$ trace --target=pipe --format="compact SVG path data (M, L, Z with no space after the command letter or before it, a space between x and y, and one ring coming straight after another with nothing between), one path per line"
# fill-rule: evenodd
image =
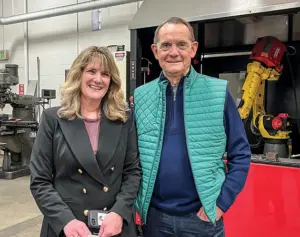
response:
M76 16L76 50L78 56L79 54L79 15L77 11ZM77 0L77 4L79 3L78 0Z
M66 6L54 8L49 9L35 12L8 17L1 17L0 20L0 25L6 25L29 21L40 19L53 17L63 15L87 11L99 8L105 8L120 5L136 2L141 0L110 0L102 1L104 0L100 0L96 1L92 1L78 4L74 4Z
M27 91L29 83L29 51L28 34L28 22L24 22L24 72L25 76L24 85L24 90L26 94L27 92ZM28 0L24 0L24 5L25 13L28 13Z
M250 51L246 51L248 52L240 52L224 53L218 53L204 54L203 53L202 58L212 58L223 57L238 56L244 56L251 55L252 52Z
M4 26L2 26L2 27L2 50L6 49L5 48L4 46L6 45L4 45L5 43L4 28ZM1 17L3 17L4 13L4 7L3 0L1 0Z
M37 57L37 72L38 76L37 87L37 93L36 93L38 98L40 98L40 59L41 58ZM40 109L41 105L38 105L38 116L37 114L38 118L38 121L40 121L41 113Z

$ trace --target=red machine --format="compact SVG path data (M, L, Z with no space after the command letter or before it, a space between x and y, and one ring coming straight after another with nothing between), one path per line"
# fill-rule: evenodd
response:
M226 237L293 237L300 236L300 223L299 219L300 207L300 160L292 160L277 162L257 161L252 162L249 172L249 175L244 189L238 197L233 205L224 216Z
M300 160L296 160L290 159L291 155L290 125L288 121L289 117L287 113L282 113L276 116L267 115L264 110L264 86L266 80L274 81L279 79L282 68L282 60L286 49L285 45L276 38L268 36L258 39L254 47L250 58L251 62L247 65L247 75L243 89L243 98L239 108L242 119L247 119L252 111L251 131L255 134L262 137L264 144L264 154L253 156L248 178L244 189L228 212L224 216L226 237L281 237L300 236L300 222L298 216L300 212Z
M266 68L273 68L278 72L280 73L282 69L282 64L281 62L284 55L286 51L286 47L281 41L276 38L271 36L266 36L268 37L264 37L258 38L256 43L253 48L252 53L250 56L250 60L259 62L265 65Z

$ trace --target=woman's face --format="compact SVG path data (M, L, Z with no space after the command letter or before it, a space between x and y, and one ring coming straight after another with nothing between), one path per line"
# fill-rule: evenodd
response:
M90 101L99 102L100 104L101 99L105 96L108 90L110 83L110 76L109 72L103 70L103 69L99 60L94 60L94 62L87 65L82 74L81 87L81 92L84 99Z

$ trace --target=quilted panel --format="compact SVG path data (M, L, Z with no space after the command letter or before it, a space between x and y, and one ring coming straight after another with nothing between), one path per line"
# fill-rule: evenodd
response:
M144 223L145 223L147 213L151 197L153 190L160 157L161 143L159 143L161 138L164 124L164 119L162 116L164 113L164 106L162 98L165 98L165 91L166 85L160 85L159 81L158 79L136 89L134 94L135 114L135 118L137 122L138 144L140 156L141 164L143 168L142 180L136 204L137 209Z
M211 220L216 220L216 214L215 210L216 206L216 201L220 193L221 187L225 178L225 170L223 165L222 156L225 152L226 140L226 135L224 129L223 118L227 81L223 80L210 78L203 75L199 75L191 85L186 87L185 108L185 116L188 145L190 160L198 193L206 213Z

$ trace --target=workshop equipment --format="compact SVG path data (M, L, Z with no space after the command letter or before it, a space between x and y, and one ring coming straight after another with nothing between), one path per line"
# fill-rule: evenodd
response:
M266 114L264 106L265 88L265 81L276 81L279 79L282 68L282 60L286 50L286 46L276 38L271 36L258 38L250 56L250 62L247 66L247 72L245 81L241 93L241 100L238 106L238 109L241 117L245 122L252 116L250 125L252 133L264 137L264 152L265 156L269 152L274 152L280 157L289 157L289 152L287 143L290 138L289 135L291 133L289 120L288 122L289 115L285 113L278 114L277 116Z
M29 175L29 165L31 152L36 133L38 129L38 123L36 120L36 106L41 105L49 104L49 100L56 98L56 90L42 90L42 94L41 98L31 95L19 95L11 91L11 86L19 84L18 69L18 65L12 64L6 64L4 69L0 69L0 108L3 109L7 103L12 106L12 117L6 114L0 114L0 149L4 152L3 163L0 169L0 178L9 179L20 177L25 175Z
M150 75L150 65L152 65L152 64L149 59L145 58L142 57L141 59L145 61L146 61L147 65L146 66L141 68L141 72L143 73L143 84L146 84L147 82L146 78Z

